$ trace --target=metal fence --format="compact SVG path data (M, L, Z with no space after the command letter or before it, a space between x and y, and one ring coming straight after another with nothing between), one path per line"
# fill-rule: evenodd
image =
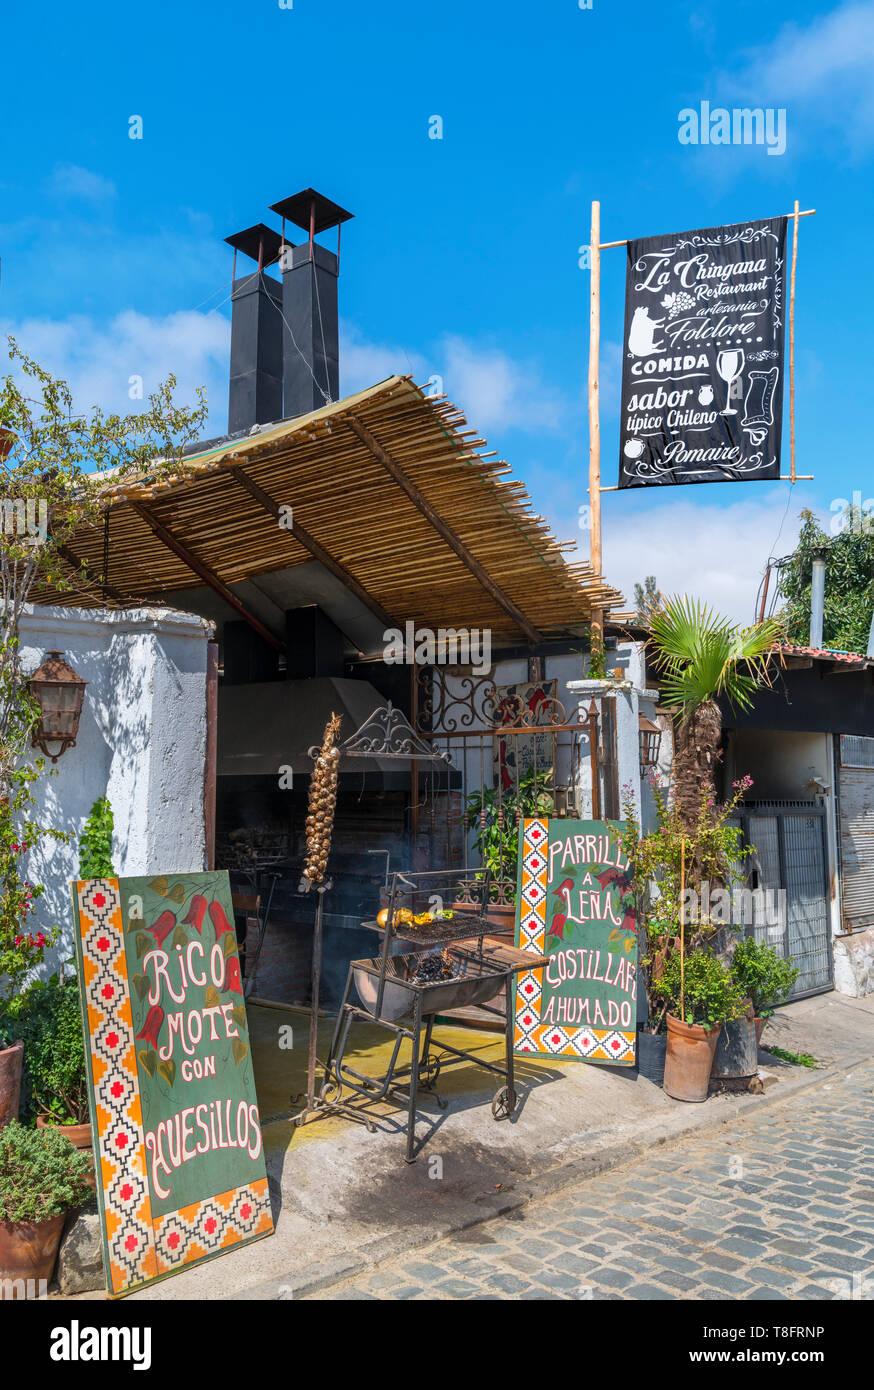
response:
M492 902L504 906L515 902L518 828L522 818L540 814L561 818L619 817L615 705L610 697L568 709L554 692L556 682L543 680L501 687L464 669L439 667L419 671L412 721L417 733L451 757L451 771L434 771L423 763L414 774L411 825L417 864L423 868L437 864L476 871L487 865L492 871Z

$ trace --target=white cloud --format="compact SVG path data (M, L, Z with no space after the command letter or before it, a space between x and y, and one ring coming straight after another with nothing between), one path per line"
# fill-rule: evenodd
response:
M446 334L424 354L369 341L349 322L340 325L340 365L342 394L351 394L395 374L410 374L420 386L437 376L442 384L440 388L465 414L473 426L483 432L512 429L530 432L557 430L566 424L575 406L543 382L539 367L532 361L513 358L498 348L484 346L458 335ZM607 344L609 361L619 352Z
M129 309L103 326L82 315L64 320L33 318L18 322L0 321L2 340L11 332L24 352L70 385L76 411L85 412L97 404L105 411L124 413L137 409L137 401L130 396L130 376L142 377L143 399L171 372L177 376L177 402L194 405L196 386L206 385L210 410L210 428L216 433L226 429L230 326L220 314L185 311L153 318Z
M352 323L341 321L339 349L341 395L351 395L391 376L411 374L418 384L423 384L431 374L425 358L417 353L409 354L407 349L369 342Z
M630 608L633 604L634 585L653 573L663 594L690 594L736 621L748 623L754 620L756 597L768 558L790 554L799 531L798 515L805 506L819 510L796 489L790 499L787 488L766 489L758 497L720 505L717 499L699 503L688 497L669 501L607 497L603 500L603 536L604 572L609 582L621 589ZM588 558L587 547L582 545L580 558Z
M105 203L116 197L116 188L111 180L84 167L68 163L55 165L49 184L49 192L56 197L77 199L95 204Z
M539 369L533 362L514 359L499 349L480 346L455 335L445 335L439 346L437 371L443 376L445 392L464 412L475 427L483 431L511 429L533 432L559 429L566 419L567 405L558 391L542 381Z
M870 79L874 57L874 0L857 0L821 15L805 27L792 23L783 27L771 42L743 55L745 60L721 77L726 90L762 106L786 106L791 141L796 120L803 126L815 121L820 134L824 128L836 131L843 144L856 154L874 141L874 90Z

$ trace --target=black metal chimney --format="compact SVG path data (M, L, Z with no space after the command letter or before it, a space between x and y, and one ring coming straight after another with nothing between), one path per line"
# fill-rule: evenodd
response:
M338 295L340 225L354 215L309 187L271 207L283 220L283 345L284 417L289 418L318 409L339 397ZM307 232L308 240L300 246L292 246L284 240L286 219ZM316 234L336 226L338 230L336 255L315 241Z
M282 288L279 282L264 273L266 267L279 261L281 240L277 232L260 223L225 239L234 249L234 273L238 251L257 262L257 270L232 280L232 319L228 433L249 432L254 424L265 424L282 418L282 319L281 306Z

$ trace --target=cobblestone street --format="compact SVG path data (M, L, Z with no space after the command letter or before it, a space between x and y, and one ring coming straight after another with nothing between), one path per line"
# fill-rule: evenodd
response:
M313 1297L339 1299L544 1299L826 1300L874 1299L874 1062L701 1137L695 1136L524 1207L367 1272Z

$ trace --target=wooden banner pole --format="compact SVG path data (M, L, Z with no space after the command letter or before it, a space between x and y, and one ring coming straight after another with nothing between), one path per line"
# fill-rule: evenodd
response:
M790 290L789 327L790 412L790 480L794 483L796 479L795 440L795 382L794 359L794 317L796 273L799 213L799 201L795 200L794 207L792 256Z
M681 844L680 902L679 906L680 924L680 962L681 984L681 1021L685 1023L685 993L684 970L684 937L685 915L684 903L685 885L685 837L681 837Z
M601 494L600 446L599 385L600 320L600 203L593 200L591 212L590 255L590 322L588 388L589 448L590 560L594 574L602 575ZM591 635L601 640L603 631L603 609L594 606L591 613Z

